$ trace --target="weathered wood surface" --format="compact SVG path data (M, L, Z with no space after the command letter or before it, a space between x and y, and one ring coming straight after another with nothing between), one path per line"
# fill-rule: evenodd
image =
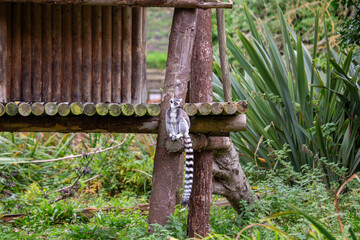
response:
M132 8L128 7L124 7L122 15L122 64L121 87L121 96L122 102L127 103L131 103L131 94L132 72Z
M68 4L91 5L112 5L125 6L138 7L136 6L145 7L166 7L189 8L232 8L232 0L228 2L215 1L211 0L150 0L85 0L87 1L81 0L2 0L5 2L19 2L23 3L27 2L34 3L59 4Z
M132 15L132 54L132 74L131 93L132 103L141 103L142 100L143 82L144 79L142 75L144 73L143 68L143 32L142 34L143 28L143 8L139 7L134 7Z
M8 50L7 43L8 36L7 36L9 31L8 28L5 5L5 3L0 3L0 102L6 102L7 100L7 89L10 83L8 79L7 72Z
M93 117L85 114L77 115L73 113L76 111L84 113L84 105L71 106L71 113L65 117L58 114L52 116L44 115L44 105L39 104L37 105L32 105L32 114L26 117L19 115L17 106L6 105L4 114L0 118L0 131L21 132L103 132L134 133L157 133L158 129L158 123L159 117L154 117L146 115L142 117L130 116L121 115L117 117L109 116L100 116L94 113ZM246 130L246 115L238 115L236 116L225 116L215 117L211 116L201 117L196 116L191 118L191 124L190 133L202 133L214 136L228 136L230 132L241 131Z
M18 101L16 100L21 100L21 92L22 94L21 85L21 4L15 4L13 7L12 28L12 32L11 37L13 39L11 47L12 47L11 69L12 75L11 96L11 100Z
M118 7L113 7L113 21L112 19L113 24L112 28L113 32L112 37L112 90L111 101L114 102L121 102L121 83L122 61L122 8Z

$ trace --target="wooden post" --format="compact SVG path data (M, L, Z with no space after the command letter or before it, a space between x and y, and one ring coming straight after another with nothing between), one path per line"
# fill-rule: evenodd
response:
M43 33L42 60L43 58L42 67L42 77L43 81L42 90L42 100L46 102L47 102L51 101L52 97L52 74L53 55L52 42L53 44L52 37L52 6L48 5L43 5L44 11L44 15L43 19L44 25Z
M22 58L21 84L22 94L21 99L25 101L32 101L32 95L31 88L32 90L31 75L31 20L31 12L32 4L27 4L22 6L22 32L21 43L22 53L21 60Z
M229 66L227 55L226 37L225 32L225 24L224 9L216 9L217 23L218 34L219 48L220 58L222 77L223 88L225 101L229 101L228 102L232 101L232 93L230 77Z
M142 96L141 96L143 89L143 76L142 78L143 70L143 66L142 68L143 62L143 34L142 32L143 28L142 23L143 25L143 19L142 21L143 15L141 6L136 8L133 8L132 23L132 78L131 91L132 99L132 103L141 103Z
M92 84L92 26L91 22L92 18L92 7L90 6L84 6L83 9L83 37L82 46L83 51L82 56L83 66L82 93L82 101L87 102L91 102Z
M120 103L121 101L121 83L122 61L122 53L121 49L122 43L122 8L120 7L114 6L113 9L113 23L112 46L112 73L113 71L112 78L112 102Z
M8 59L7 44L8 33L7 24L6 11L8 11L9 10L5 6L9 4L4 3L0 3L0 102L6 102L7 98L7 89L9 81L8 82L7 75L7 64L6 64Z
M52 24L53 28L52 27L53 47L53 66L52 99L53 102L61 102L62 86L63 77L62 66L63 59L62 56L62 7L61 5L60 5L53 6Z
M147 86L146 71L147 67L146 65L147 47L147 8L143 8L143 16L142 21L143 19L142 25L143 29L142 30L143 37L142 38L143 41L142 46L143 44L142 51L143 57L142 72L143 70L142 79L143 77L142 82L142 97L141 102L144 103L146 102L147 98Z
M82 7L80 6L73 6L73 56L73 77L72 92L71 101L81 101L82 97L82 41Z
M21 100L21 91L22 93L21 86L21 41L21 4L17 3L16 2L13 8L13 12L14 18L13 16L12 31L12 40L13 38L12 47L12 60L11 64L12 72L12 84L11 99L14 100Z
M192 61L192 71L190 85L190 102L205 102L209 103L213 101L212 80L212 71L213 51L212 42L211 19L211 9L206 10L202 9L198 9L197 20L196 24L197 26L194 45L194 51ZM209 234L210 209L212 192L212 163L213 159L211 151L202 151L200 152L194 152L194 170L193 187L189 203L188 228L188 237L192 238L205 237Z
M169 101L172 94L176 97L185 99L187 90L188 79L190 75L190 66L196 27L196 9L179 9L175 8L172 26L169 41L167 65L164 88L164 95L161 107L161 111L160 115L156 151L154 163L152 192L151 193L149 215L149 224L156 224L165 225L168 216L173 213L178 189L182 187L182 180L184 165L184 155L181 153L170 153L165 150L165 142L167 135L165 128L165 113L169 106Z
M7 31L8 29L7 36L7 59L6 66L7 70L6 74L7 82L7 87L6 94L7 98L6 100L7 102L11 100L12 82L11 80L12 76L12 69L11 65L12 53L12 47L11 49L12 43L11 35L12 23L12 19L11 21L12 15L12 11L14 4L8 4L7 10L5 14L6 14L7 22Z
M128 7L123 7L122 30L122 79L121 87L122 93L121 95L123 103L131 103L131 91L132 69L132 8Z
M42 6L38 4L34 4L32 8L32 19L33 23L32 36L32 72L31 76L32 80L32 101L41 101L42 79L42 69L41 71L42 63L42 22Z
M63 68L62 91L62 102L70 102L71 100L72 87L73 77L73 65L72 58L73 60L72 46L73 38L72 29L73 25L72 20L72 12L73 6L69 5L65 5L63 8L63 44Z
M111 102L111 84L112 77L111 79L112 73L112 7L110 6L106 6L104 7L103 8L103 42L102 46L103 46L103 56L102 58L103 60L102 65L103 75L102 98L102 102Z
M94 6L93 9L93 31L94 29L93 36L93 72L92 76L93 80L92 85L92 101L96 103L101 102L101 97L102 75L102 7L100 6Z

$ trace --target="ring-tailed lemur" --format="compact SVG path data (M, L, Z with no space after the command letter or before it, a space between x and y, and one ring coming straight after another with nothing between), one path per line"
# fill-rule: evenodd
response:
M168 133L170 138L174 141L183 137L184 139L184 144L186 156L185 173L185 177L184 190L182 204L183 206L187 205L189 200L192 188L193 178L193 174L194 158L191 138L189 137L190 121L189 117L184 110L180 108L180 104L183 99L170 98L170 106L166 113L166 129Z

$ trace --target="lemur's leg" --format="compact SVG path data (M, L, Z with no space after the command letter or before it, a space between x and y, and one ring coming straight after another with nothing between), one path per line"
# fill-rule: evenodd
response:
M176 139L181 139L179 138L184 137L188 136L189 132L189 127L187 121L183 118L181 118L179 122L179 132L176 136Z

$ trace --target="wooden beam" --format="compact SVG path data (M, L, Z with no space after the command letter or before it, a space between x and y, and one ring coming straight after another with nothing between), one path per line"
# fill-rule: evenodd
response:
M87 1L81 0L3 0L4 2L35 3L58 4L62 4L95 5L115 5L119 6L142 7L165 7L188 8L232 8L232 0L228 2L224 2L211 0L85 0Z
M87 116L84 114L78 115L70 114L65 117L57 114L53 116L44 115L44 105L38 103L31 106L33 113L26 117L19 115L17 105L13 103L6 105L6 109L10 109L0 117L0 132L85 132L144 133L158 133L159 117L154 117L146 115L142 117L138 117L134 115L130 116L126 116L122 115L118 117L93 115L94 116ZM190 132L195 133L202 133L215 136L228 136L230 132L246 130L246 115L237 115L233 116L197 116L191 118L191 125ZM85 106L79 105L80 111L84 111ZM72 111L76 109L72 103Z

